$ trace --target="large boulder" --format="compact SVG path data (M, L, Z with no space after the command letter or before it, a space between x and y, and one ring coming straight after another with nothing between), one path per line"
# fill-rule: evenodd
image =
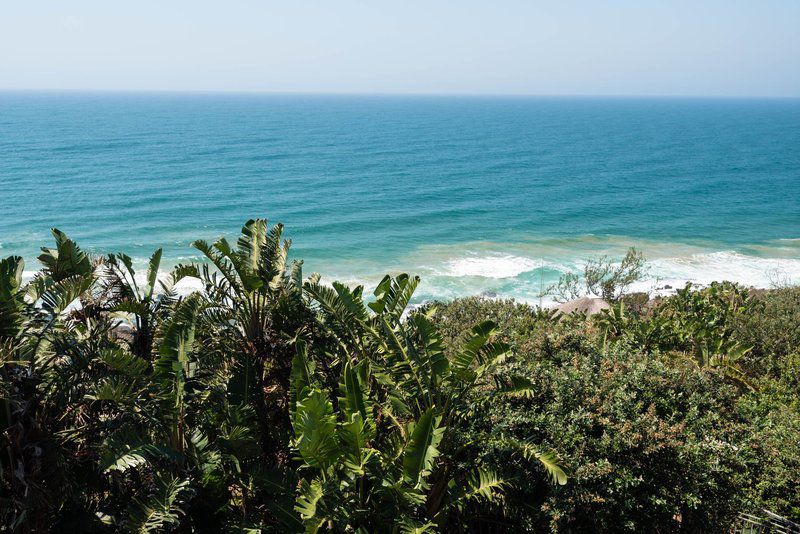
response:
M611 305L606 300L599 298L584 297L563 303L557 306L558 314L564 314L568 315L575 312L579 313L583 313L589 316L599 313L605 309L610 309Z

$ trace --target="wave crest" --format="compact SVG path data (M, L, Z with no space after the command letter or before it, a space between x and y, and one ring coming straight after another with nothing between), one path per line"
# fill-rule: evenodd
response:
M459 258L448 261L445 265L444 275L455 277L479 277L500 279L513 278L541 267L543 265L541 261L525 257L512 255L493 254L484 256L474 256Z

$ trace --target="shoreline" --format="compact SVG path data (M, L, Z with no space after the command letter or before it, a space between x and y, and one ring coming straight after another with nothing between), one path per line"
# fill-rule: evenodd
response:
M651 299L673 295L689 283L696 288L708 287L713 282L732 282L752 290L760 291L778 289L783 287L800 285L800 278L779 273L770 279L769 273L765 273L765 283L750 283L746 281L731 279L709 273L701 280L685 278L652 278L638 281L632 284L626 294L645 293ZM463 298L479 297L494 300L510 300L533 307L552 309L564 303L556 300L553 295L545 294L541 298L537 295L510 294L489 289L479 289L449 294L428 294L426 286L431 284L429 275L420 275L421 283L418 292L420 299L411 303L420 306L430 302L446 302ZM351 287L361 284L368 295L376 287L381 278L376 277L375 281L359 279L350 279L323 275L320 280L328 285L335 281L339 281ZM187 277L175 284L175 291L183 297L195 291L203 292L202 282L199 278ZM22 279L23 283L28 283L38 271L24 270ZM158 278L162 281L169 274L170 270L160 270ZM588 293L583 293L576 298L600 298ZM143 283L145 278L143 273L137 273L137 282ZM400 271L387 273L395 276ZM310 271L304 272L305 276L311 275ZM155 291L160 293L160 287ZM545 283L545 289L549 286Z

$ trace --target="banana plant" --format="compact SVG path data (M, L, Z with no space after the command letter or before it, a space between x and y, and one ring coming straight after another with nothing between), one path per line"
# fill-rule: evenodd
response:
M219 334L221 342L220 352L231 353L233 370L227 389L230 402L247 403L253 406L258 416L261 440L265 451L281 451L288 439L289 421L281 407L286 406L293 349L290 340L308 323L309 313L303 297L302 262L287 263L291 241L282 239L283 226L279 224L270 228L266 219L252 219L245 223L234 247L223 237L211 244L201 239L191 245L204 255L212 266L180 266L181 273L191 273L203 281L209 306L207 317ZM275 461L280 463L286 454L275 452Z
M441 521L467 498L498 498L507 482L497 479L489 465L471 473L456 472L446 457L458 454L451 433L469 413L469 399L480 390L492 388L492 369L510 355L509 345L493 340L497 325L489 321L476 325L461 345L448 352L432 321L435 308L423 313L406 313L420 278L403 274L396 277L386 276L375 289L372 302L364 302L362 287L349 288L338 282L329 287L316 282L306 283L305 290L315 299L322 315L322 327L330 331L338 343L338 352L328 355L342 367L341 391L348 392L347 384L358 384L364 390L354 398L370 397L377 411L375 426L381 429L380 436L389 436L385 444L370 444L370 455L379 455L375 461L382 480L379 487L395 488L403 498L390 501L396 507L394 513L421 526ZM315 388L308 398L302 395L310 371L296 360L294 395L297 400L294 426L297 448L305 463L321 470L320 476L303 486L303 499L298 505L305 519L313 522L320 519L311 503L340 502L340 497L324 500L331 488L327 466L346 463L340 456L325 457L325 462L309 459L302 452L310 429L326 428L326 440L312 440L317 446L312 450L328 450L321 444L344 440L342 428L354 428L356 436L369 437L368 412L348 415L346 402L336 403L342 413L337 417L333 401L323 402L325 391ZM567 476L553 456L529 453L526 457L539 460L554 479L564 482ZM362 469L373 464L354 455L348 461ZM312 426L297 417L315 413ZM358 484L370 484L370 475ZM340 484L333 495L342 495ZM361 380L348 380L353 373ZM525 448L520 445L520 454L525 455ZM397 463L393 471L389 459Z
M141 279L125 253L93 259L63 233L54 229L55 246L41 250L41 270L28 284L23 283L24 260L15 256L0 261L0 467L3 475L0 520L18 531L77 530L145 532L175 530L290 531L323 529L410 532L438 531L456 514L466 515L474 503L500 502L509 484L479 461L470 469L458 467L471 460L453 437L480 397L532 389L533 384L494 385L493 368L511 353L508 346L495 340L495 324L479 323L462 342L448 348L433 324L435 309L422 314L408 309L420 279L404 275L384 278L369 298L358 288L322 285L315 275L304 281L300 262L289 265L281 226L269 229L265 220L248 221L234 247L222 238L213 244L195 242L210 264L179 266L167 277L159 279L163 251L154 252ZM540 462L550 474L560 469L557 458L526 441L514 445L521 457ZM206 291L179 298L171 284L184 276L199 276ZM129 322L131 331L121 336L120 319Z
M173 286L183 278L194 274L194 270L181 267L177 268L159 280L159 270L161 266L163 249L159 248L150 257L142 286L139 281L131 257L123 253L109 254L105 262L103 275L104 289L108 295L107 303L109 310L129 325L131 330L130 348L133 353L142 358L150 360L154 357L153 341L160 322L166 315L165 311L178 300Z
M739 365L739 361L752 349L742 345L733 338L734 328L741 315L753 304L747 291L734 284L714 282L707 288L698 289L690 284L679 290L676 296L663 307L658 309L648 322L652 324L658 323L659 331L664 333L659 344L661 350L672 352L699 368L715 368L720 370L730 379L739 385L752 390L753 385Z
M296 401L293 412L294 447L302 475L295 510L300 516L307 533L323 529L397 532L431 527L435 518L427 518L423 512L426 495L432 484L432 477L446 428L434 407L427 409L416 418L404 420L402 424L387 419L381 413L384 409L374 386L376 381L369 362L364 360L356 364L348 362L343 365L338 392L329 391L320 385L321 381L309 366L305 345L300 342L294 364L292 390ZM504 484L491 471L477 469L462 481L458 497L447 505L460 506L466 501L498 498Z
M47 516L43 514L49 494L40 482L54 457L42 458L36 451L45 450L51 443L49 432L41 426L43 401L51 383L57 378L56 360L60 355L52 347L76 322L69 315L87 315L81 311L91 299L91 291L95 283L95 266L89 257L61 231L52 229L56 244L55 248L43 248L39 258L43 268L27 285L22 282L24 260L13 256L0 261L0 378L2 382L0 416L3 431L0 443L0 466L4 472L13 472L8 489L11 514L3 518L8 524L43 529Z

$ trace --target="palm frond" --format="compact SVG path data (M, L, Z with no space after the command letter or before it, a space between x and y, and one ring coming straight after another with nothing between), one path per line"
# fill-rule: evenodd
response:
M123 527L127 532L143 534L153 532L162 532L178 525L180 521L180 517L184 514L183 507L194 493L189 480L167 475L155 478L153 491L146 496L135 498L128 510L128 516L123 523Z
M164 446L154 444L148 439L140 435L129 428L123 428L107 438L103 445L100 463L100 468L103 473L108 473L113 471L124 472L157 459L174 459L174 453Z
M539 461L545 469L550 477L552 482L561 485L565 485L568 480L568 475L560 463L557 452L553 449L546 451L542 451L535 445L527 441L518 441L510 440L508 441L516 446L526 460L530 460L534 459Z

